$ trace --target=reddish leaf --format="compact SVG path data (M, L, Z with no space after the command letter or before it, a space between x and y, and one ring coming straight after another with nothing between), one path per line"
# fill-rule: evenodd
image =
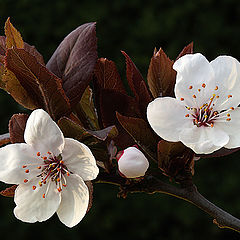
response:
M185 47L184 48L181 52L176 59L177 60L181 57L187 54L192 54L193 52L193 42L192 42Z
M95 69L95 74L97 82L100 87L100 88L107 89L114 89L122 93L126 93L122 82L119 74L117 70L116 66L114 62L109 60L105 58L102 58L98 59Z
M155 152L156 146L159 140L159 138L151 129L151 128L147 122L142 119L139 118L129 117L124 116L118 113L116 113L117 118L120 123L123 127L130 135L139 146L140 146L147 154L149 149L151 152Z
M137 99L139 97L140 87L142 80L144 83L144 80L141 74L129 56L123 51L121 51L124 56L126 60L126 73L129 86Z
M9 49L13 47L20 48L24 48L24 43L20 33L17 30L12 24L11 25L10 19L9 17L5 23L5 27L6 43L6 47Z
M97 43L95 27L96 23L87 23L82 25L68 35L62 42L56 50L51 58L47 64L47 68L59 77L63 79L63 86L64 90L70 101L71 105L75 105L79 102L84 91L91 81L94 69L97 59Z
M156 50L155 50L149 66L147 78L149 87L152 94L154 98L168 96L174 97L174 87L176 79L176 72L172 67L174 62L167 57L167 56L161 48L160 50L156 52Z
M134 141L132 139L122 127L119 123L116 117L116 112L118 112L123 115L125 116L138 117L141 115L139 109L138 105L135 100L135 99L129 96L116 91L117 90L103 89L102 90L100 96L100 107L103 125L104 127L108 127L109 126L114 125L117 127L119 134L115 140L117 146L121 148L125 148L129 146L134 144Z
M4 145L8 143L10 143L10 137L9 133L4 134L0 135L0 146Z
M205 158L210 158L221 157L229 155L240 150L240 147L239 147L232 149L228 149L223 147L223 148L220 149L210 154L196 154L196 157Z
M24 143L24 133L26 125L27 120L29 116L26 114L14 114L11 118L9 122L9 128L10 138L12 143Z
M183 180L184 178L188 178L190 173L192 174L194 173L193 164L193 158L194 154L191 149L188 148L180 142L168 142L164 140L160 140L158 144L158 158L159 168L163 170L165 174L171 177L173 177L177 180Z
M54 120L58 119L62 116L66 115L70 113L70 107L68 99L65 94L62 88L61 80L47 70L47 68L38 62L35 57L30 54L23 49L9 49L5 58L6 62L6 67L14 73L18 80L31 98L35 104L37 106L46 110Z
M0 191L0 193L2 196L9 197L14 197L15 191L15 190L17 187L17 185L12 185L14 186L9 187L4 190Z
M6 50L6 46L5 37L4 36L0 36L0 55L5 55Z

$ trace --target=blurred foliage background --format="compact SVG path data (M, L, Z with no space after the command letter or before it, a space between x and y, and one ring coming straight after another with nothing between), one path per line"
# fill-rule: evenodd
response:
M3 28L7 17L11 16L11 21L21 33L25 41L34 46L42 53L46 62L64 37L78 26L86 22L97 21L97 30L99 57L106 57L116 62L123 79L125 79L125 66L124 59L119 50L126 51L146 78L149 63L154 49L162 47L171 59L175 59L184 46L193 41L195 52L201 52L210 60L222 54L230 55L240 60L240 49L239 45L240 37L240 2L236 0L200 0L196 1L188 0L183 1L179 0L100 0L54 0L50 1L38 0L0 0L0 26L2 26L1 35L5 34ZM0 197L0 234L7 239L32 239L38 237L52 239L167 239L199 240L204 239L240 239L239 234L228 230L221 230L214 225L211 218L199 209L173 197L157 194L152 195L142 194L129 195L126 200L117 198L118 189L114 186L104 185L95 185L93 207L79 225L72 229L67 228L57 220L56 216L44 223L31 224L23 223L15 218L12 212L14 205L13 199ZM240 153L235 153L230 156L214 159L202 159L196 163L194 180L201 193L214 203L236 216L240 217L240 203L239 186L240 180L238 171ZM12 114L26 111L22 107L15 103L8 94L0 90L0 133L7 132L8 121Z

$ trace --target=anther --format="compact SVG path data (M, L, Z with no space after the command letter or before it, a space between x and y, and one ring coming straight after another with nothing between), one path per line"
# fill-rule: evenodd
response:
M59 193L60 191L61 193L62 189L60 187L57 189Z
M29 181L26 179L24 179L24 183L27 183Z
M25 173L29 173L29 169L27 169L26 168Z
M231 118L227 118L226 121L231 121Z
M60 171L62 169L58 168L57 167L57 171Z
M45 198L45 194L43 194L42 197Z
M199 93L201 90L202 89L198 89Z
M196 98L196 95L194 95L191 97Z
M22 168L26 168L28 166L24 165L23 164Z
M211 127L213 127L213 123L211 123Z
M218 90L218 86L217 87L216 85L215 90Z
M205 88L206 86L205 82L204 84L203 82L202 87Z
M230 117L230 114L228 112L227 117Z
M60 178L57 178L57 182L60 182Z
M40 180L39 182L39 186L41 187L42 186L42 182Z
M62 160L61 159L60 164L63 164L65 162Z
M234 107L230 107L231 110L234 110Z
M63 187L67 187L67 185L65 184L63 184Z
M217 98L219 98L218 94L216 97Z
M70 176L70 174L71 173L67 172L67 176Z
M39 166L36 168L41 169L41 166Z
M184 98L180 98L181 101L184 101Z
M194 86L189 86L189 89L192 89L193 87Z
M186 114L185 117L189 117L189 114Z
M47 160L47 157L45 156L41 158L43 158L43 160Z
M233 95L228 95L228 98L231 98L232 96Z
M32 188L34 191L36 188L36 186L33 185Z
M40 152L37 152L37 156L40 156Z
M51 155L51 152L48 151L47 154Z

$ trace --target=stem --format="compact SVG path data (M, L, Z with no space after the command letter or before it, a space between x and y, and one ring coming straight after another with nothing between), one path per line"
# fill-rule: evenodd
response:
M152 194L157 192L167 194L179 198L191 203L207 213L214 218L213 222L219 226L217 227L223 228L227 228L235 231L240 232L240 220L218 207L209 201L198 192L195 185L188 186L190 187L181 188L165 183L154 177L146 177L142 180L138 182L133 182L130 184L123 184L127 181L123 178L119 177L113 177L106 174L101 174L96 181L98 183L109 183L119 185L121 189L120 196L126 197L127 193L141 192L145 192L149 194Z

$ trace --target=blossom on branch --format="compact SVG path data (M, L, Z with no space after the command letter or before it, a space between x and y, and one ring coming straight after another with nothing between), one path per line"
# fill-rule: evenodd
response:
M121 152L123 153L118 157L117 156L118 161L118 165L119 171L124 177L129 178L135 178L144 176L149 166L149 163L147 159L144 155L138 148L134 147L129 147Z
M15 205L14 213L17 218L23 221L32 223L38 221L40 222L48 219L56 212L60 220L68 227L72 227L79 223L86 213L89 201L89 191L87 186L84 181L89 181L96 178L99 171L94 157L88 147L81 143L71 138L64 138L63 134L58 126L45 111L39 109L32 112L27 122L24 134L24 139L26 143L21 143L11 144L4 147L0 148L0 181L10 184L18 184L14 197Z
M180 58L174 63L173 67L177 72L175 88L175 94L176 98L167 97L157 98L148 105L147 112L147 117L151 126L156 133L165 140L175 142L180 141L188 147L198 154L206 154L211 153L223 147L230 149L235 148L240 146L240 109L238 106L240 103L240 64L235 58L228 56L220 56L210 62L202 55L198 53L196 54L188 54Z

